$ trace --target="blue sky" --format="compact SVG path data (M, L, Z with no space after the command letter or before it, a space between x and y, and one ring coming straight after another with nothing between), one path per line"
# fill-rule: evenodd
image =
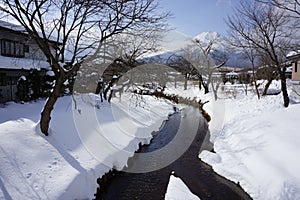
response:
M223 35L226 35L227 26L224 20L228 14L232 13L232 7L240 1L236 0L160 0L160 5L163 9L172 12L173 16L169 21L172 27L176 28L176 30L187 35L192 37L197 35L202 32L211 31L215 31Z

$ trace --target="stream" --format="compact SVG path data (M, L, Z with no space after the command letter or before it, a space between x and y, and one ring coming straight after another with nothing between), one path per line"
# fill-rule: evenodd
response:
M208 133L208 126L203 117L200 117L198 129L186 151L174 162L160 169L143 173L134 173L124 172L126 169L122 172L117 172L109 182L104 193L102 194L96 194L96 199L109 199L114 200L125 199L132 199L163 200L166 192L170 176L170 174L174 171L176 176L180 178L187 185L191 192L198 196L201 200L212 199L228 200L243 199L251 199L249 195L242 190L239 186L215 173L210 166L202 162L198 157L199 151L210 147L209 143L206 136ZM193 121L195 116L199 114L199 110L192 107L187 107L184 116L179 112L172 115L169 119L155 136L150 144L142 147L139 152L140 153L152 152L164 147L172 141L176 139L176 133L177 133L181 123L186 122L188 123ZM140 161L141 157L142 156L136 155L128 160L128 168L134 167L134 165ZM148 162L142 159L142 162L146 162L148 166L153 167L157 164L151 160ZM185 128L185 133L188 133L190 128ZM178 149L184 148L177 144ZM179 138L180 140L184 140L183 138Z

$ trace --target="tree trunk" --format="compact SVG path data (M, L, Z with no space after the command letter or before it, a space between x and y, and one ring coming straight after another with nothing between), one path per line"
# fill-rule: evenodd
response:
M254 80L255 88L255 89L258 99L260 99L260 94L258 89L258 85L256 81L257 80Z
M218 99L218 94L217 96L218 89L219 85L218 87L218 83L216 83L216 87L212 81L211 83L212 89L214 96L215 101L219 100Z
M285 72L283 71L280 72L281 85L281 89L283 96L284 106L287 107L289 106L289 98L287 90L286 81L286 79Z
M258 87L260 86L257 84L257 81L255 71L255 66L254 59L256 59L252 56L251 57L252 53L249 55L251 61L252 67L252 80L254 83L255 89L258 99L260 99L260 95Z
M184 82L184 90L187 90L187 86L188 78L187 74L185 74L184 79L185 79Z
M108 92L111 88L118 80L121 76L117 77L119 78L112 78L112 80L110 81L108 85L105 89L103 93L105 101L106 99L107 101L107 94Z
M246 83L244 83L244 88L246 97L248 94L248 84Z
M273 80L274 79L269 79L266 85L262 94L262 96L268 95L267 94L268 89L271 84Z
M199 83L199 90L201 90L201 84L204 88L204 94L205 94L209 93L209 89L208 86L209 88L208 84L203 81L202 75L199 75L198 73Z
M203 89L202 88L202 84L203 78L202 80L202 75L198 74L197 74L199 81L199 90Z
M47 136L48 136L49 125L50 123L51 117L51 113L54 107L54 105L61 93L64 77L61 75L56 79L55 85L53 91L50 95L50 96L47 100L45 105L41 113L40 126L41 132Z
M110 103L113 95L114 94L114 90L111 90L108 98L108 102Z
M209 92L208 86L209 87L206 83L203 82L202 84L204 88L204 94L210 93Z
M199 78L199 84L198 85L200 91L202 88L202 84Z

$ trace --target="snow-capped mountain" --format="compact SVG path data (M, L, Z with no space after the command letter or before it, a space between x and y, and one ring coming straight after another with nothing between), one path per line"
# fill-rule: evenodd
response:
M178 55L182 54L183 49L192 51L196 51L200 48L194 43L197 42L205 48L211 43L212 44L211 51L215 56L219 57L225 55L227 56L226 66L235 67L245 68L250 67L249 61L245 60L244 55L240 52L232 50L232 49L226 41L226 40L223 36L216 32L204 32L199 34L192 38L180 33L176 31L172 31L168 34L167 34L159 52L152 53L147 55L144 55L142 59L147 61L151 60L152 61L156 61L160 63L164 63L169 57L175 54Z
M210 42L214 43L213 44L212 50L213 49L223 48L225 41L225 40L219 33L215 32L203 32L193 38L193 41L200 41L201 44L205 46L209 45Z
M211 40L209 39L221 37L221 35L219 33L215 32L203 32L199 34L194 37L194 39L197 39L202 41L207 40Z

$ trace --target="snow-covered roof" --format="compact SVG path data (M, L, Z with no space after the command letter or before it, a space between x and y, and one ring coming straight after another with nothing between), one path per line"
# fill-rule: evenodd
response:
M55 75L55 73L51 70L46 72L46 76L54 77Z
M287 54L287 57L292 57L298 55L300 55L300 50L296 50L298 51L292 51Z
M292 67L288 67L286 70L287 73L292 73L293 70Z
M11 30L21 32L25 32L25 28L20 25L18 25L8 22L1 20L0 21L0 27L1 27Z
M23 69L27 70L34 69L40 70L41 69L49 69L50 67L49 63L45 61L28 59L22 58L16 58L0 56L0 69Z
M24 34L28 34L26 30L23 26L12 23L6 21L0 20L0 27L1 27L14 31L19 32ZM51 35L50 37L49 35L48 41L52 42L56 42L56 38ZM42 37L42 33L38 32L39 36Z
M238 76L238 73L234 72L230 72L225 74L227 75L225 76Z

